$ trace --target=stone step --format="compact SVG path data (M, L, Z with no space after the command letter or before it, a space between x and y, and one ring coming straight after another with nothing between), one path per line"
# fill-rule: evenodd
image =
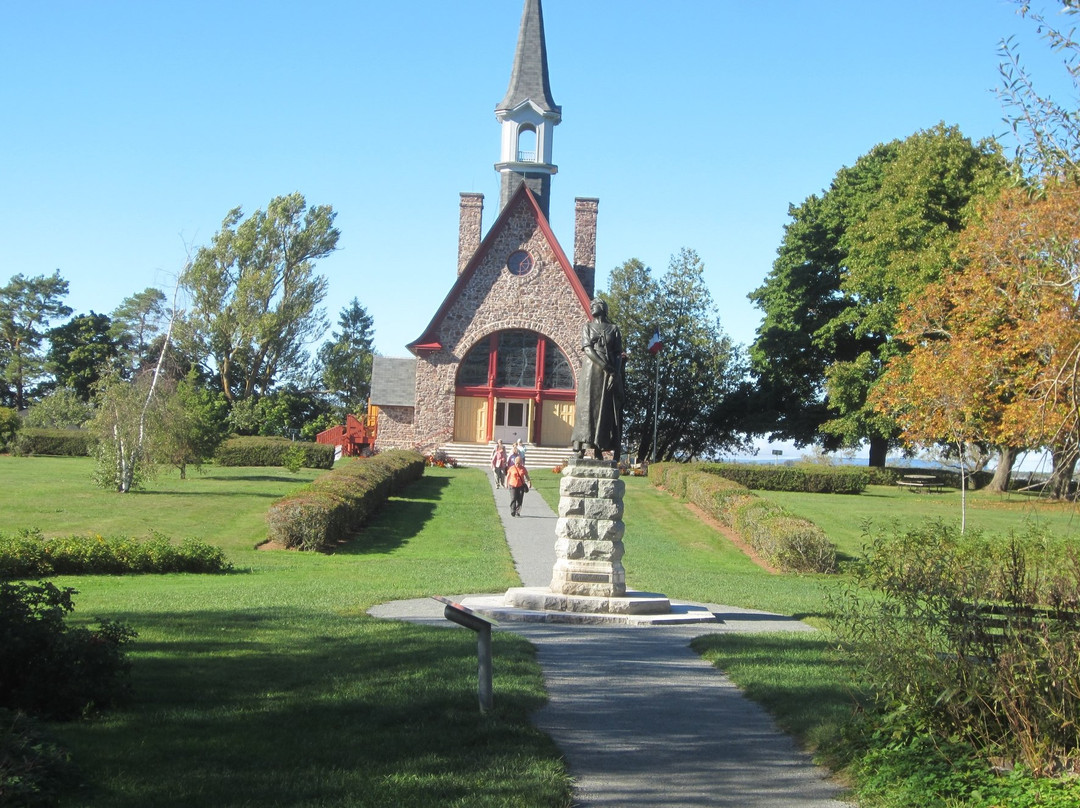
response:
M454 459L462 466L488 468L495 443L485 444L449 443L440 446L441 450ZM526 466L531 469L553 468L565 462L572 457L573 453L569 447L545 447L526 445Z

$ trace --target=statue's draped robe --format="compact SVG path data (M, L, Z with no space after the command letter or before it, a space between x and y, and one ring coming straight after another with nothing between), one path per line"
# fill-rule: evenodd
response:
M600 450L620 451L622 440L622 411L624 394L622 372L622 339L618 328L612 323L595 319L584 324L582 336L583 355L576 393L575 422L572 437L575 446L590 447ZM615 369L611 374L596 359L601 359L608 368Z

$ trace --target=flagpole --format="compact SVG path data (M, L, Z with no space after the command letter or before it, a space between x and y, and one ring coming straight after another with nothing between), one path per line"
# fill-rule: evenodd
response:
M655 464L656 460L657 428L658 420L658 399L660 350L655 353L656 361L655 368L654 391L654 422L651 457L650 462Z

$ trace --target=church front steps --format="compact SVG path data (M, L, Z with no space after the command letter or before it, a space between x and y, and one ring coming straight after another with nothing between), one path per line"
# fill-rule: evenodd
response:
M488 468L495 443L486 444L460 443L448 443L441 446L440 450L456 460L458 465L472 467ZM569 447L545 447L526 445L526 467L532 470L550 469L564 463L572 457L573 453ZM508 453L512 447L506 446Z

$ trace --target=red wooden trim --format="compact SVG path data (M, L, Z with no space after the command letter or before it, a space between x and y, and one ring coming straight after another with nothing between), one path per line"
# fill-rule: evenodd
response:
M563 251L537 201L526 184L522 183L497 218L471 259L459 275L434 316L420 337L405 347L415 354L438 350L442 347L437 338L439 327L453 303L458 299L492 246L522 196L535 215L539 229L551 247L557 264L561 267L572 289L588 316L591 306L591 301L572 265Z

